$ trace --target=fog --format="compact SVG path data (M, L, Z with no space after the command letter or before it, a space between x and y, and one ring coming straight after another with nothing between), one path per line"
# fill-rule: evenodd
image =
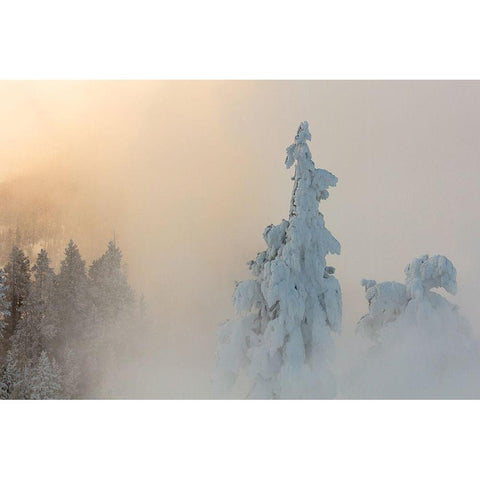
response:
M480 274L479 223L480 82L282 81L176 81L0 82L0 194L3 226L38 217L38 210L58 226L64 244L71 236L88 262L100 254L114 234L124 254L133 288L145 296L156 334L145 336L145 355L122 368L121 380L111 388L117 397L197 398L212 397L211 376L214 363L217 324L232 315L231 298L235 281L250 277L246 262L264 249L263 228L288 216L292 174L284 167L285 149L292 141L300 121L308 119L312 136L311 149L315 166L327 169L339 177L338 185L321 205L326 224L342 245L342 255L329 259L343 288L343 344L352 341L355 323L368 308L360 282L362 278L403 281L403 268L412 258L426 253L447 255L458 270L458 294L448 300L457 303L477 334L480 326L476 299Z

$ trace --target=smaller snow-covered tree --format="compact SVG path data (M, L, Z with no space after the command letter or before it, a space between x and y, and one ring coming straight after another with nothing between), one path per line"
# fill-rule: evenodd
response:
M90 345L95 335L92 328L92 303L85 263L76 244L71 239L65 250L65 256L61 263L60 272L56 277L54 294L52 303L54 312L56 329L54 354L63 366L67 361L67 355L74 358L68 359L81 373L78 383L78 390L75 395L76 398L86 387L89 372L87 367ZM68 394L73 395L73 391Z
M114 241L110 241L104 254L98 259L94 260L89 269L89 276L93 309L92 319L93 323L91 333L95 336L90 343L93 347L89 357L89 369L96 372L95 379L97 384L103 380L101 375L110 376L118 369L118 363L127 356L131 349L132 341L136 334L135 328L139 327L134 323L135 309L135 299L133 291L128 282L125 267L122 263L122 253Z
M93 262L89 269L89 276L92 281L92 295L99 315L105 318L116 319L122 314L133 309L134 301L134 295L132 290L129 285L122 263L122 254L120 250L112 240L108 245L105 253L98 259Z
M378 340L381 329L388 323L393 321L404 311L407 304L406 288L403 284L396 282L384 282L377 284L376 280L369 280L363 279L361 283L365 288L366 296L369 306L369 312L361 318L356 327L356 332L362 336L374 340Z
M65 250L65 256L61 263L60 272L57 279L57 286L54 301L55 308L63 331L71 338L74 334L78 335L81 334L84 327L84 321L88 315L88 308L89 302L86 270L85 263L81 256L77 245L71 239Z
M369 313L363 316L357 324L357 333L373 340L378 340L383 328L398 319L411 322L415 319L419 321L426 321L447 312L457 312L457 307L449 302L441 295L430 290L434 288L444 288L449 294L455 294L457 289L455 268L449 259L440 255L431 257L425 255L413 260L405 269L406 279L405 284L394 282L386 282L378 283L373 280L362 280L362 284L365 288L367 300L369 304Z
M22 380L22 376L17 365L14 355L9 351L6 355L0 381L0 399L6 399L15 398L15 393L18 389L18 386Z
M0 342L2 341L3 335L3 331L6 326L6 316L8 312L8 307L6 297L6 290L5 281L6 281L3 269L0 268Z
M6 278L5 285L5 297L7 302L8 308L7 318L8 322L7 330L9 335L13 334L30 292L31 283L30 276L30 263L28 258L18 247L14 246L10 254L8 263L5 268L5 274Z
M51 362L45 350L41 352L37 365L34 368L31 380L31 389L30 398L38 400L47 399L54 399L59 398L61 390L61 378L60 371L54 359Z
M39 332L42 348L52 349L51 343L55 336L58 326L56 322L54 307L53 303L55 290L55 279L56 275L50 265L50 260L46 251L43 248L38 255L35 265L31 268L34 278L31 297L29 304L29 308L32 317L37 324Z
M376 283L370 280L363 280L370 311L357 323L357 333L369 340L368 348L354 365L349 381L345 382L345 391L349 390L352 397L385 398L446 398L477 397L480 393L480 382L476 380L478 367L480 363L480 346L473 336L469 322L459 313L459 309L440 293L432 292L431 288L441 288L452 295L457 292L456 271L451 261L442 255L431 256L425 255L413 260L405 269L406 279L404 284L393 282Z
M53 295L55 276L54 270L50 267L50 260L47 252L42 248L37 257L36 264L32 267L32 271L34 278L33 290L38 300L45 304L51 301Z

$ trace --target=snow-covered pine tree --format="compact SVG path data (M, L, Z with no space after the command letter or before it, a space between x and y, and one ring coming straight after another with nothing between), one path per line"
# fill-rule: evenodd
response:
M2 341L3 335L3 330L6 326L6 316L8 312L8 309L6 297L6 287L5 285L6 279L2 268L0 268L0 342Z
M30 309L38 325L41 338L42 348L52 351L51 344L58 327L55 322L55 314L53 306L53 302L55 289L55 275L54 271L50 266L50 260L46 251L43 248L38 255L35 265L32 268L34 279L30 304Z
M30 267L29 260L19 248L14 246L9 256L9 261L5 268L4 301L6 304L6 313L4 317L4 327L2 331L2 337L0 341L0 366L5 360L6 356L11 344L11 338L15 331L19 320L25 312L25 305L29 297L31 285L30 276Z
M0 399L11 399L15 398L17 387L21 380L22 376L18 368L13 354L9 351L6 355L5 360L3 364L0 381Z
M134 295L132 290L129 285L122 263L122 254L120 250L112 240L108 244L106 252L98 259L93 261L89 269L89 276L92 281L92 290L93 300L96 306L98 313L101 317L116 320L122 313L133 312L134 302Z
M13 334L17 323L21 315L23 307L29 295L31 286L30 273L30 263L28 258L18 247L14 246L10 254L8 263L5 268L5 274L6 278L5 287L5 297L8 305L7 322L7 330L9 335Z
M50 266L50 259L47 252L42 248L37 257L36 263L32 268L34 279L33 291L39 301L46 305L51 300L54 287L55 275L54 271Z
M61 390L61 378L60 371L54 359L51 361L45 351L42 351L39 358L38 362L35 367L31 376L31 388L30 399L35 399L39 400L46 399L54 399L59 398Z
M57 332L55 338L55 355L64 369L67 362L75 364L81 374L77 381L78 390L75 394L70 390L69 395L77 397L85 389L88 382L88 370L86 366L88 359L88 351L93 336L91 316L91 298L85 264L75 243L71 239L65 250L65 256L61 263L60 271L56 278L56 285L53 303L56 318Z
M456 270L451 261L443 255L437 255L430 257L426 255L415 259L405 267L406 280L404 284L396 282L386 282L378 283L373 280L362 280L370 311L360 319L356 328L357 333L364 337L377 342L383 334L386 327L396 321L406 324L421 322L426 323L448 317L447 322L455 321L463 324L464 320L457 314L457 308L441 295L430 290L434 288L442 288L450 294L455 294L457 289L456 276Z
M328 171L315 168L307 141L311 140L308 123L301 122L294 143L287 148L286 168L296 165L289 219L266 228L263 235L267 246L249 265L255 279L243 281L237 284L234 295L235 316L223 324L220 329L217 357L221 380L233 386L240 371L245 370L251 385L250 398L326 397L335 395L335 386L328 368L328 361L332 353L333 341L330 331L341 332L341 291L337 279L333 276L334 268L326 265L326 254L340 254L340 245L325 226L323 215L319 211L319 202L328 198L328 188L336 185L338 179Z
M97 383L108 384L102 376L111 377L118 369L119 362L131 354L132 340L136 336L138 325L134 320L135 314L135 296L128 282L125 268L122 262L122 253L114 241L110 241L104 254L98 259L94 260L89 269L89 277L91 284L91 295L93 302L94 333L96 338L91 343L94 347L90 354L91 368L95 370Z
M84 332L85 324L89 314L89 302L88 284L85 263L81 256L77 246L71 239L65 250L65 256L61 263L60 272L57 278L57 286L54 301L54 305L59 324L64 338L64 343L66 343L67 339L80 338Z
M457 292L456 269L449 259L441 255L430 256L426 255L413 260L405 269L405 283L391 282L376 283L372 280L363 280L370 311L357 323L357 333L369 340L361 347L366 349L353 365L349 378L342 389L347 396L357 398L477 398L480 393L480 384L477 380L480 361L480 345L472 332L471 325L460 313L458 307L432 288L443 289L452 295Z

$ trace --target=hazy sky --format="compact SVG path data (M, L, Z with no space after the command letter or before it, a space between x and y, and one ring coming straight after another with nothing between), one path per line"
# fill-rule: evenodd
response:
M480 174L480 82L283 81L240 82L230 81L168 81L0 82L0 181L15 186L23 199L22 208L29 208L30 195L47 195L71 221L72 235L86 255L100 254L115 229L135 288L144 292L151 309L161 325L159 351L165 351L163 367L185 372L212 366L217 323L230 316L234 281L250 277L246 263L265 247L261 236L265 227L287 216L294 172L284 169L285 149L292 142L300 121L309 120L312 135L311 150L316 166L328 169L340 179L321 206L327 226L342 244L342 255L329 258L342 285L344 300L344 333L350 335L357 319L368 310L359 281L363 278L404 281L403 267L414 257L426 253L447 255L457 268L459 292L455 300L479 332L480 326L476 304L480 274L479 178Z

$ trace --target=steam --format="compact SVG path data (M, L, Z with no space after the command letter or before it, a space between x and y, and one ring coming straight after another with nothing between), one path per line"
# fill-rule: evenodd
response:
M480 344L477 339L460 331L457 326L455 319L451 318L440 327L427 318L422 318L415 321L407 314L403 323L390 324L381 344L374 346L358 339L345 344L337 353L338 364L339 398L401 399L406 398L419 399L480 398Z
M337 372L341 381L340 395L349 398L477 398L480 393L480 343L473 333L470 323L460 314L458 306L451 303L441 294L431 291L432 288L439 288L455 295L457 289L456 270L450 260L440 254L432 257L425 255L415 259L405 268L406 284L391 282L377 283L371 280L363 280L369 305L369 313L363 316L357 324L358 335L353 349L349 352L343 346L338 353L339 365L343 363L344 373Z
M335 172L339 179L334 201L325 202L325 215L342 246L342 255L327 261L336 267L344 298L343 333L337 340L338 370L344 373L358 363L357 350L363 351L353 331L366 304L359 281L365 277L403 282L401 271L406 261L426 251L439 252L452 259L459 272L456 302L472 325L472 338L479 331L477 280L480 276L479 248L480 226L478 111L480 88L476 82L132 82L0 82L0 213L2 227L38 219L40 210L51 222L61 225L57 261L69 238L75 239L87 263L101 255L114 233L128 265L130 284L146 298L152 330L137 335L145 350L141 358L125 359L112 391L118 396L186 398L210 397L218 323L232 316L231 295L236 281L248 277L247 262L264 248L261 233L266 225L280 222L288 209L291 190L290 175L283 168L285 142L302 119L308 119L317 141L311 152L321 168ZM379 373L365 359L366 368L356 372L374 382ZM477 366L474 354L462 372L473 372Z

